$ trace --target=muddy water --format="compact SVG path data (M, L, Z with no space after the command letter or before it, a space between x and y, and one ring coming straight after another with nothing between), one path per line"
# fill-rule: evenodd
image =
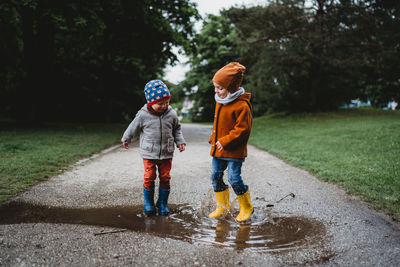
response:
M169 217L156 216L152 217L147 217L142 214L142 206L98 208L82 209L48 207L20 202L11 202L0 207L0 224L39 223L52 223L77 224L113 227L119 229L125 229L138 232L146 232L160 236L183 240L190 242L200 242L214 246L220 246L214 243L208 243L200 240L205 240L222 243L234 249L248 249L262 251L277 252L300 248L321 240L325 234L325 226L320 222L306 217L275 217L267 216L265 211L259 210L253 215L251 223L245 224L237 224L233 218L228 218L221 220L210 219L194 208L189 206L178 206L170 205L171 213Z

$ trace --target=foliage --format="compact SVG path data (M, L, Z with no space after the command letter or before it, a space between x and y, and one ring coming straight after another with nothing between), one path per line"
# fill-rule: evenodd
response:
M245 78L242 87L251 92L255 116L259 116L268 112L286 112L290 113L301 112L334 110L354 99L369 100L377 107L390 101L400 102L400 67L398 63L400 59L399 33L400 23L400 1L364 0L315 0L311 1L299 0L275 0L267 2L264 6L233 8L223 11L220 18L209 17L202 30L195 40L198 47L205 45L205 49L196 50L190 61L192 69L181 86L185 89L199 88L193 97L196 101L192 116L196 119L207 120L212 119L212 86L209 82L214 72L228 61L235 60L246 66ZM220 35L222 27L229 28L229 34Z
M167 63L173 64L177 57L170 51L174 45L188 51L192 48L193 24L198 15L195 4L185 0L147 0L141 1L119 0L107 1L93 0L89 1L7 0L0 3L0 19L3 38L0 43L0 55L5 59L1 69L0 78L1 114L27 120L47 120L120 121L126 114L132 114L144 103L142 89L146 81L162 76L162 71Z
M385 211L396 219L400 220L400 173L400 111L382 111L370 109L359 109L357 110L341 110L337 112L302 114L287 116L264 116L256 118L253 123L253 128L250 143L269 152L294 165L302 168L322 179L331 182L337 183L350 193L362 196L363 199L373 203L375 207Z
M395 101L400 104L400 65L397 63L400 62L400 30L400 2L393 0L377 0L375 1L368 1L369 5L360 11L360 18L362 21L361 27L357 29L356 34L362 37L361 43L366 55L364 59L363 74L360 85L363 89L364 95L362 99L369 99L375 107L380 107L385 106L388 101Z
M357 1L327 1L323 0L313 1L314 7L310 9L305 7L305 0L276 0L262 8L258 7L237 9L231 9L228 15L237 27L242 46L246 48L241 55L241 60L248 68L248 87L252 93L256 113L261 114L267 111L285 111L292 112L333 110L355 98L369 98L374 104L378 98L382 101L395 100L399 101L399 66L393 63L399 60L400 48L397 42L399 33L395 29L400 27L398 3L387 1Z
M236 59L238 55L232 52L232 48L237 37L234 29L229 19L225 16L208 15L204 22L200 33L195 36L194 41L197 47L190 56L189 61L191 68L186 74L185 79L176 89L176 93L182 98L186 93L192 94L192 98L195 102L195 106L191 109L192 121L212 121L215 103L214 98L214 88L212 82L212 78L216 71L227 63Z

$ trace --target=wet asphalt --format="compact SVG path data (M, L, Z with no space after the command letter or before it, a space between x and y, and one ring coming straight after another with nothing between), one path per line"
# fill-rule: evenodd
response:
M184 124L183 131L188 147L180 154L177 150L173 161L170 200L171 216L146 218L142 213L142 202L143 165L135 143L128 151L119 146L113 147L91 158L78 163L65 172L35 186L0 206L0 266L157 266L286 266L290 265L321 266L400 266L400 224L392 221L386 214L375 211L368 205L334 185L320 181L305 171L291 166L262 150L249 146L249 155L243 166L242 175L249 187L255 211L250 222L241 225L233 219L239 208L233 192L230 198L235 207L230 216L222 220L208 219L206 214L214 208L215 203L210 180L211 159L209 152L208 138L211 130L209 126Z

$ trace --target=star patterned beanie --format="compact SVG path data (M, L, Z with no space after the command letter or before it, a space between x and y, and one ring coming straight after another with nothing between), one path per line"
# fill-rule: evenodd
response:
M214 82L226 89L231 93L237 92L243 80L244 73L246 69L244 66L237 62L231 62L216 72L212 80Z
M146 85L144 89L145 95L147 101L147 105L151 106L151 105L155 104L161 100L170 99L170 92L168 88L165 83L164 83L160 80L150 80Z

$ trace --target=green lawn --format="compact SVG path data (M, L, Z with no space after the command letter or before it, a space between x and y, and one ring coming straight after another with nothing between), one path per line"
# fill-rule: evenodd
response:
M127 125L105 124L44 124L27 127L20 124L0 122L0 201L3 201L37 183L64 170L80 159L85 158L93 154L113 145L118 144L124 130Z
M339 184L349 193L361 196L363 200L370 202L376 208L384 211L392 216L396 220L400 220L400 111L384 111L369 109L359 109L357 110L343 110L331 113L306 114L287 116L274 115L255 118L250 143L275 155L293 165L304 169L323 180Z

